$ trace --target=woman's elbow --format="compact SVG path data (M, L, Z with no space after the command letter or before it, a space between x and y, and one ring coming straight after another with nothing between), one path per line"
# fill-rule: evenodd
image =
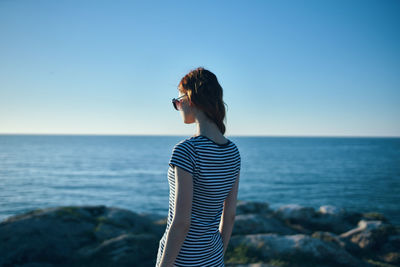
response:
M231 214L230 217L231 222L234 223L236 216L235 212L234 214Z
M235 210L228 212L224 213L224 219L225 221L234 222L235 220L236 215L236 211Z
M183 232L188 232L190 228L190 221L188 220L182 220L184 219L180 220L178 219L173 221L173 226L177 229Z

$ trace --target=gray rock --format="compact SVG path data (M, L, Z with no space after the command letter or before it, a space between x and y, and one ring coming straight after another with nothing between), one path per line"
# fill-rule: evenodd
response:
M390 223L388 219L381 213L377 212L365 212L363 213L358 213L361 215L357 222L362 219L363 220L372 221L370 220L381 221L384 223Z
M328 213L325 209L320 209L315 217L310 219L309 224L313 226L311 228L325 231L329 231L334 233L339 234L349 230L353 228L354 224L352 220L348 220L349 217L353 219L352 214L348 213L342 209L329 210Z
M139 262L141 266L155 266L154 257L156 256L150 250L158 247L159 238L152 234L133 234L129 233L117 236L117 237L106 240L100 244L89 247L82 247L77 253L76 263L93 266L136 266Z
M326 242L331 242L343 248L345 247L345 241L341 239L338 235L334 234L335 233L321 231L317 231L312 234L311 237L320 239Z
M391 252L387 253L386 253L380 258L387 263L394 264L396 264L396 266L399 266L400 262L400 252L396 251Z
M276 216L282 219L283 220L306 221L316 216L316 213L313 207L306 207L296 204L288 204L280 207L275 211Z
M98 251L114 253L112 264L123 266L126 258L138 258L135 252L130 251L130 256L127 251L115 249L112 245L106 246L102 242L118 239L111 244L122 244L126 239L131 246L144 240L148 243L147 253L141 252L141 259L155 259L158 243L154 241L160 239L162 226L150 220L148 216L135 213L131 211L112 207L108 208L102 205L101 206L59 207L37 210L10 217L0 223L0 266L30 265L39 264L57 264L57 266L71 266L71 261L76 265L84 260L86 266L99 266L97 261L99 254L89 254L81 253L98 247ZM127 238L121 241L117 238L122 236ZM144 237L140 234L148 234ZM97 263L92 265L91 262Z
M343 209L330 205L321 206L317 212L311 207L306 207L296 204L289 204L279 207L275 212L276 217L284 221L289 225L297 230L301 233L310 234L315 231L327 231L339 234L354 228L355 224L362 215L358 213L348 213ZM357 221L355 222L354 218L356 215Z
M338 246L353 254L357 254L361 252L361 250L359 246L345 239L340 237L340 236L330 232L319 231L312 233L311 237L320 239L325 242L329 242L333 243Z
M275 234L254 234L256 235L233 236L231 239L232 246L245 246L251 250L252 255L258 255L259 259L266 261L273 259L280 259L286 261L308 263L314 265L328 263L343 266L369 266L369 265L352 256L351 254L334 244L325 242L319 239L302 234L288 235L283 236Z
M268 233L289 234L295 234L296 232L290 228L286 226L279 220L270 215L254 214L242 214L236 216L233 230L231 235L240 235L262 233Z
M389 236L388 240L391 244L396 250L400 251L400 234L396 234L398 235Z
M268 203L238 201L235 224L226 257L228 266L273 266L276 261L268 261L277 259L276 265L289 263L295 266L329 267L334 266L370 266L357 258L365 256L377 262L398 264L400 257L400 228L397 229L384 220L384 216L374 212L366 213L348 212L330 205L321 206L318 211L298 205L285 205L275 211L270 209ZM0 222L0 266L22 266L26 267L47 266L88 266L154 266L159 242L165 230L167 217L154 214L136 213L128 210L102 205L98 206L78 206L56 207L36 210L10 217Z
M331 205L323 205L322 207L321 205L318 211L322 214L327 214L335 216L341 216L345 214L345 210L343 208L339 208L335 206Z
M237 201L236 211L236 215L247 214L269 214L273 212L273 210L269 208L269 204L265 202L242 201L241 201Z
M358 244L360 248L372 250L379 248L387 241L390 235L394 233L394 227L381 221L373 221L359 220L358 227L341 234L340 236L341 238L349 240L354 243Z

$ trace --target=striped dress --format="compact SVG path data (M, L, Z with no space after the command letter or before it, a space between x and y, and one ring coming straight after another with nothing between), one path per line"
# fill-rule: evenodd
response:
M178 166L192 174L193 180L193 194L191 216L191 224L185 240L175 261L175 266L224 266L223 249L222 237L219 231L219 225L223 209L224 201L234 184L241 167L241 159L239 151L235 144L228 139L228 142L224 144L218 144L207 137L202 135L186 138L175 145L172 151L172 155L169 162L168 174L169 192L169 208L166 229L159 243L156 266L159 266L165 243L167 234L174 215L175 181L174 165Z

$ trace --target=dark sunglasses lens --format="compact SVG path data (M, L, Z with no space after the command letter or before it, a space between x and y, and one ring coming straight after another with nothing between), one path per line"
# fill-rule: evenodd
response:
M177 102L176 104L177 100L173 99L175 100L172 100L173 105L176 110L178 110L177 106Z

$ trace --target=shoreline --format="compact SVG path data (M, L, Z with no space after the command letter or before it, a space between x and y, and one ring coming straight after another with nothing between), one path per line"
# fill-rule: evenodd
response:
M260 266L386 266L400 266L400 226L392 224L383 214L373 211L364 213L352 212L330 205L321 206L318 210L296 204L283 205L271 210L268 202L244 201L238 200L234 227L229 245L225 255L225 265L230 266L249 266L254 263L265 264ZM0 254L4 255L0 260L0 266L32 264L46 264L46 266L131 266L140 263L140 266L154 266L159 242L165 230L167 217L152 213L139 213L118 207L99 205L94 206L85 205L81 206L59 206L33 210L6 218L0 222Z

